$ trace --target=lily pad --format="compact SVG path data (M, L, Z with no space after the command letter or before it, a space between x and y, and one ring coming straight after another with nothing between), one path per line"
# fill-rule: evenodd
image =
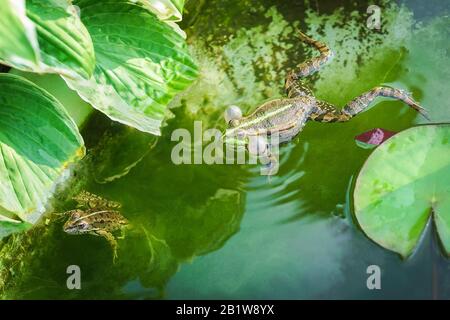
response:
M412 254L422 235L429 219L433 219L443 247L446 253L450 253L450 124L437 124L414 127L397 134L385 142L374 151L364 165L357 179L354 194L354 205L356 218L364 232L374 241L384 247L406 257Z
M64 78L69 86L76 91L83 99L115 121L128 125L145 132L159 135L161 124L166 112L166 107L175 95L185 89L197 76L197 69L190 56L184 39L165 23L161 21L151 12L138 3L122 0L95 1L91 0L78 0L73 2L81 9L81 18L91 35L94 45L97 60L93 76L88 81L81 78L74 79Z
M25 79L11 74L0 74L0 229L4 228L12 230L16 223L19 230L24 228L23 223L34 224L43 212L47 201L57 183L64 177L64 173L71 163L81 158L85 152L83 140L76 125L67 113L63 106L52 96L42 89ZM4 230L0 230L0 235L4 235Z

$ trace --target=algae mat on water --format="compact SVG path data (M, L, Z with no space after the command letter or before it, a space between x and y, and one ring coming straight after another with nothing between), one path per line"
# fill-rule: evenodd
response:
M450 254L450 178L450 124L442 124L413 127L398 134L391 138L374 151L363 167L356 182L354 197L355 201L355 211L359 224L367 235L377 243L406 257L412 253L418 242L431 215L435 224L442 244L446 252Z

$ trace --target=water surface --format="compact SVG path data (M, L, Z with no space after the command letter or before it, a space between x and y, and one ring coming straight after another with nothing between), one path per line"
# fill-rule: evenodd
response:
M229 104L237 104L247 112L268 99L282 96L284 79L288 70L315 52L298 41L295 34L296 27L327 43L336 53L335 59L309 80L316 96L339 106L376 85L391 85L409 90L429 110L433 122L450 122L450 63L450 26L448 0L435 0L424 6L422 1L382 2L382 29L378 31L366 28L367 5L350 1L287 1L213 0L187 6L185 25L191 49L199 64L201 72L199 80L172 103L173 118L168 121L161 138L157 139L113 123L97 114L89 122L83 132L89 151L88 157L80 164L71 187L59 194L54 211L69 210L74 204L66 199L79 190L85 189L122 203L124 213L133 226L119 242L119 260L113 265L110 248L104 239L90 236L80 237L66 235L61 229L62 222L51 218L25 235L13 237L2 247L3 263L14 269L14 275L4 274L4 296L16 298L161 298L172 299L251 298L255 299L368 298L450 298L449 261L440 253L433 229L429 228L413 256L406 261L369 240L357 226L352 215L352 183L371 151L359 148L353 140L356 135L377 127L396 132L426 121L400 102L381 100L375 107L346 123L333 124L309 123L294 142L280 149L280 172L269 180L260 174L258 166L220 165L173 165L170 156L175 142L170 141L172 130L182 127L192 131L194 120L202 120L204 128L224 128L222 113ZM72 264L80 265L82 272L82 290L72 291L66 289L66 267ZM366 286L366 267L373 264L380 266L382 273L382 290L369 291Z

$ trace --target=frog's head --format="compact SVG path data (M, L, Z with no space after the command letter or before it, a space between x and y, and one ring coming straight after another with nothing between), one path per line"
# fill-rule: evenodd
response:
M228 128L222 138L225 144L234 148L244 147L248 150L250 154L258 156L266 154L267 150L267 141L264 135L262 135L260 131L259 133L245 125L245 120L242 116L242 113L239 107L235 106L230 106L225 112L224 116L228 126Z
M237 106L233 105L228 107L224 114L224 117L228 127L225 133L222 138L225 144L230 146L237 147L243 146L244 148L248 143L248 138L245 131L240 127L241 122L242 118L242 110Z
M89 222L81 218L79 217L81 216L74 213L64 225L63 228L64 232L68 233L69 234L81 234L91 232Z

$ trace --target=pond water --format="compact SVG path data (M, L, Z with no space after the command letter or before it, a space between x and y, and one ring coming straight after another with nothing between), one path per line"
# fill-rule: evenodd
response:
M450 261L442 255L431 223L413 255L405 260L375 244L358 227L352 214L352 187L359 170L371 151L357 146L353 137L374 128L399 131L427 121L401 103L383 99L373 108L348 122L331 124L309 122L296 140L280 148L280 171L270 179L260 175L258 165L174 165L170 153L176 142L171 142L171 133L177 128L188 128L192 133L194 120L202 121L203 128L225 128L222 112L232 103L248 112L268 99L282 96L285 75L293 66L316 53L299 41L295 34L296 27L329 44L336 54L334 60L308 81L316 96L339 106L377 85L386 84L409 90L428 109L433 122L450 122L450 42L450 7L447 0L419 1L381 1L381 31L366 27L368 5L362 1L210 0L188 4L183 26L187 31L189 45L200 67L200 78L171 104L173 115L159 140L114 123L95 113L83 129L89 156L76 168L70 187L59 193L53 211L59 212L70 209L74 204L66 199L84 189L122 203L123 213L132 224L119 244L117 262L113 264L111 251L105 239L91 236L69 236L62 231L62 221L49 212L47 219L26 234L9 237L1 248L2 264L12 271L2 277L3 298L76 298L189 299L234 298L262 299L415 298L450 298ZM82 290L68 290L66 286L68 265L80 265L82 276ZM382 290L368 290L366 285L368 265L379 265L382 273Z

